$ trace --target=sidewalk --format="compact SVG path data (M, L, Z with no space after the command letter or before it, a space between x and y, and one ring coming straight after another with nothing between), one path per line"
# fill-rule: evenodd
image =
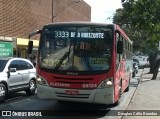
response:
M160 79L160 74L158 75L156 80L151 80L153 74L146 74L149 72L149 68L145 68L142 73L140 80L139 85L128 107L127 106L127 111L131 110L129 111L135 116L123 116L122 119L160 119ZM159 116L152 116L154 115L159 115ZM132 113L135 111L137 113ZM145 116L148 115L150 116ZM141 116L142 115L144 116Z

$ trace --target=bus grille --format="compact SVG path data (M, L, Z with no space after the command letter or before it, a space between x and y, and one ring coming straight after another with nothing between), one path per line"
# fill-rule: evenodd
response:
M77 84L84 84L85 83L86 84L90 82L90 81L94 79L92 78L68 78L64 77L66 78L62 77L52 77L56 80L58 81L56 82L64 83Z
M57 97L70 98L75 98L80 99L80 98L84 99L88 99L90 95L91 94L85 94L71 95L63 93L60 93L56 92Z

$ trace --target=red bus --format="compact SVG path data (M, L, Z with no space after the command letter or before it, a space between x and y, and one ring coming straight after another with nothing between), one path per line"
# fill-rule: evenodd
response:
M39 47L38 51L37 64L37 94L40 99L54 99L60 101L85 102L86 103L109 104L118 104L120 96L124 92L129 90L129 84L132 77L132 42L118 25L112 24L106 24L86 22L66 22L62 23L55 23L44 25L42 29L34 32L30 33L29 38L36 34L40 34ZM32 52L32 41L29 41L28 53Z

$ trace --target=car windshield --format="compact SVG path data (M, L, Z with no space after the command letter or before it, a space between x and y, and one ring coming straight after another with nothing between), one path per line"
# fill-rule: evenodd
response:
M112 29L114 29L110 27L94 26L77 26L79 27L73 26L75 27L61 27L47 28L43 30L43 33L41 37L40 50L40 66L41 68L57 70L62 70L79 71L108 70L110 66L111 62L111 54L112 44L113 34Z
M0 60L0 71L1 73L4 69L8 61L9 60L1 59Z

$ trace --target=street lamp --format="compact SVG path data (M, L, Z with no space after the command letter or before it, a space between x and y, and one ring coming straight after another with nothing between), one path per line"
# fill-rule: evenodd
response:
M73 3L78 3L82 1L83 0L74 0L67 5L63 8L56 14L55 10L56 12L56 0L52 0L52 24L53 22L55 17L56 17L69 6Z

